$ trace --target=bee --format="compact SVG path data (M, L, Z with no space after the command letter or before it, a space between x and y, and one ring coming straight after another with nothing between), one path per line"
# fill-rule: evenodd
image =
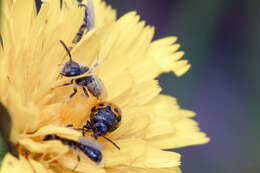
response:
M74 92L70 95L68 99L71 99L77 92L77 87L81 87L83 90L86 97L89 97L88 91L89 92L94 96L98 98L103 97L105 97L106 94L104 86L100 79L93 72L96 67L101 63L100 60L95 64L90 67L85 66L87 65L82 65L77 62L72 60L70 51L62 40L60 40L61 45L62 44L66 51L69 56L70 60L65 63L61 69L60 73L62 76L69 77L76 77L69 82L70 83L65 83L59 86L58 86L54 88L66 86L73 85L73 88ZM78 77L76 76L84 75L82 74L88 73L86 76L76 78Z
M43 140L45 141L52 140L58 140L62 142L65 145L69 146L72 151L79 151L77 152L76 152L78 163L74 166L73 170L75 170L77 167L80 161L80 157L78 152L83 152L87 157L93 161L98 165L101 163L103 157L101 151L104 147L100 144L95 141L92 140L84 137L80 137L78 142L64 138L57 136L59 135L52 134L48 134L50 135L46 135Z
M96 139L100 136L101 136L110 142L117 148L120 150L120 147L111 140L104 135L106 135L111 132L115 131L119 126L121 121L122 113L119 107L118 108L115 104L108 102L102 101L92 107L90 115L90 119L86 123L80 130L82 130L82 135L84 136L86 132L92 132L92 136Z
M88 0L88 1L87 5L83 4L82 1L84 0L77 0L78 6L80 7L84 7L85 9L85 17L84 15L83 23L80 28L78 32L77 33L76 37L74 38L73 43L78 43L82 38L83 34L88 32L93 29L95 24L94 20L95 16L94 12L94 8L92 0Z

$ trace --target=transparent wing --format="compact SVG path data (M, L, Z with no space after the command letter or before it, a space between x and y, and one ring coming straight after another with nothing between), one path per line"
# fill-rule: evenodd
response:
M81 136L79 139L79 143L86 145L98 150L103 150L104 148L104 146L96 141L90 138L88 138Z

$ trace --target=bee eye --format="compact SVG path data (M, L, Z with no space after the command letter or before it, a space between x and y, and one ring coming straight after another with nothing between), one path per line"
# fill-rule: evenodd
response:
M121 120L121 116L118 116L117 119L118 122L122 121Z
M103 104L99 104L99 106L103 107L105 105Z

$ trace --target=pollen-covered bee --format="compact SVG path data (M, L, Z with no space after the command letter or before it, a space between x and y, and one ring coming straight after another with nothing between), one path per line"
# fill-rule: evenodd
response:
M95 141L84 137L80 137L78 142L69 139L63 138L57 135L53 134L48 134L50 135L46 135L43 140L45 141L52 140L58 140L62 142L65 145L69 146L69 147L72 151L79 151L75 152L77 156L78 162L74 167L73 169L74 171L77 167L80 161L80 157L79 154L78 152L83 152L86 156L96 163L97 165L101 163L102 159L102 155L101 150L103 150L104 147L100 144Z
M73 88L74 92L70 95L68 99L72 98L77 92L77 87L81 87L83 89L85 96L89 97L88 91L89 92L94 96L98 98L103 98L106 96L106 92L103 84L101 81L94 73L95 68L102 62L99 61L90 67L85 66L87 65L82 65L77 62L72 60L71 55L69 50L65 44L61 39L60 42L62 44L66 51L69 56L70 60L65 63L61 69L60 73L62 76L69 77L75 77L75 78L70 81L69 83L65 83L59 86L52 88L53 89L59 87L71 85L73 85ZM87 73L86 76L82 76L83 74ZM80 76L82 77L76 77L79 76Z
M103 101L92 107L90 115L90 118L82 128L82 132L83 136L84 136L86 132L92 132L92 136L96 139L100 136L104 137L104 138L110 142L116 147L119 149L121 148L118 146L112 141L106 137L104 136L111 132L112 132L118 128L120 124L122 116L122 113L119 107L112 103L111 103Z
M120 147L115 143L111 140L104 135L106 135L116 130L119 126L121 122L122 117L122 113L119 107L112 103L103 101L92 107L90 115L90 120L87 120L86 124L81 128L75 128L75 130L79 130L82 131L82 136L85 136L86 131L87 132L92 132L92 136L96 139L101 136L105 139L113 144L116 148L120 150ZM67 127L73 127L73 125L68 123Z

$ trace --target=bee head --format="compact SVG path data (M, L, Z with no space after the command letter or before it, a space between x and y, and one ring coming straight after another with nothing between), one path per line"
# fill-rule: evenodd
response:
M83 65L81 65L75 61L72 60L70 51L69 50L65 44L61 39L60 42L62 44L66 51L69 56L70 60L66 62L62 68L60 74L61 72L61 75L70 77L72 76L76 76L81 75L87 72L90 69L87 66Z
M66 62L62 68L60 73L64 76L68 76L68 77L72 76L76 76L81 75L87 72L89 69L88 67L84 65L80 65L80 64L72 60L70 60Z

